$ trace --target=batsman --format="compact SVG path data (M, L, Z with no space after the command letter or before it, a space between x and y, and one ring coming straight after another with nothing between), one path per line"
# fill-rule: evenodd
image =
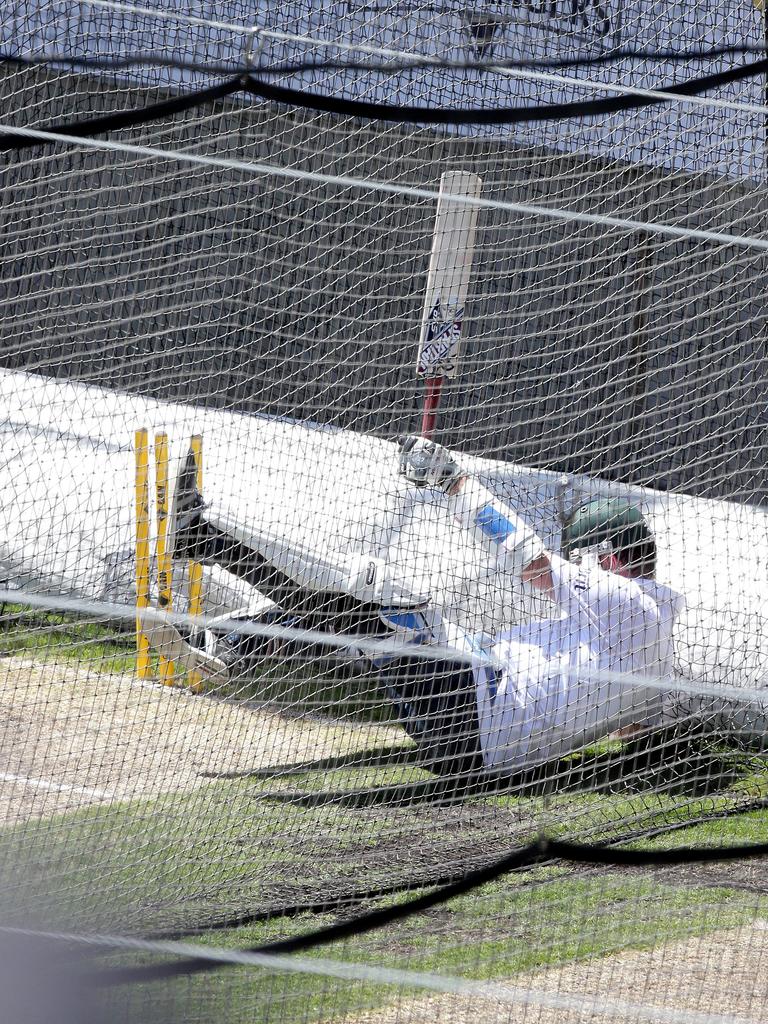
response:
M470 633L446 619L429 594L417 593L395 578L386 560L363 554L324 552L290 543L275 533L237 520L197 493L195 461L190 453L177 481L170 521L173 556L219 565L255 586L261 596L258 606L238 614L246 619L322 631L349 639L339 656L365 678L375 677L428 768L439 773L481 773L502 777L550 761L620 729L651 729L665 722L664 690L649 680L672 680L672 628L682 603L679 594L655 580L656 543L639 509L615 498L591 501L574 509L564 522L562 555L547 549L525 520L461 467L449 451L423 436L402 438L398 458L400 474L429 500L443 496L454 519L502 569L547 595L557 607L553 617L514 626L491 637ZM235 629L220 637L214 629L197 639L185 637L167 621L146 625L150 641L179 663L220 681L249 670L265 653L265 639ZM359 637L397 639L397 649L375 656L358 647ZM415 657L414 648L432 644L441 652L434 658ZM283 656L307 652L300 643L283 647Z
M507 775L550 761L621 729L649 729L662 724L666 711L663 690L642 681L672 679L672 628L683 603L678 594L655 580L656 544L639 509L617 500L594 501L574 509L564 525L562 555L548 550L527 522L461 469L452 454L431 440L443 379L456 371L482 184L478 175L460 169L442 174L429 264L417 368L427 383L421 434L401 440L398 471L430 501L438 490L454 518L505 571L547 595L556 606L555 615L490 635L469 633L445 616L430 594L418 593L395 577L385 559L361 553L323 552L294 544L251 523L238 522L214 502L207 504L197 492L194 458L190 455L177 481L170 525L174 556L223 567L254 586L259 598L235 618L326 633L347 640L334 664L361 679L374 677L417 747L424 765L437 772ZM265 653L304 658L319 653L299 641L283 643L278 651L261 637L236 629L220 635L215 628L184 638L170 622L153 622L144 629L151 642L179 664L217 681L256 670ZM396 648L372 657L358 637L396 639ZM440 653L426 659L413 654L430 646Z
M768 745L768 718L763 710L734 707L719 698L689 699L674 689L673 629L684 604L679 594L656 580L656 541L640 510L628 502L606 498L579 505L564 519L561 553L548 550L527 522L460 467L453 455L431 439L444 378L456 373L482 182L476 174L454 169L442 175L430 258L417 367L427 384L420 436L402 438L398 457L400 474L433 504L446 505L454 519L504 571L544 594L554 603L553 615L489 635L470 633L449 619L429 594L418 593L393 572L386 559L362 553L317 551L311 544L297 545L252 523L241 522L197 493L195 458L190 454L177 482L170 526L174 556L225 568L254 586L259 598L233 618L325 633L334 641L323 650L337 650L335 666L362 680L374 677L416 745L424 765L440 773L506 776L557 759L621 729L633 733L684 721L726 733L761 749ZM144 628L150 640L178 664L217 681L253 672L266 654L288 657L317 657L318 649L299 640L279 644L236 628L222 634L215 628L184 638L170 622L156 619ZM387 651L371 655L359 638L388 638Z

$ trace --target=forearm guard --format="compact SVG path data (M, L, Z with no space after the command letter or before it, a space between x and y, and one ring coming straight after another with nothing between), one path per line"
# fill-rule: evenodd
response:
M502 570L518 575L533 561L547 552L538 536L525 521L503 502L497 498L474 477L466 477L460 490L449 498L449 506L454 517L459 524L473 534L475 540L491 553Z

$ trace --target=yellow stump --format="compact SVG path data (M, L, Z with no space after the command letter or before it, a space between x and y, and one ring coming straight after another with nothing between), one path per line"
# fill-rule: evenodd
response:
M172 611L172 562L167 548L168 480L169 451L167 433L156 433L154 440L156 499L157 531L157 544L156 549L158 580L158 603L160 608ZM166 685L173 685L175 678L175 667L172 661L161 653L160 660L160 679Z
M195 616L203 613L202 591L202 565L190 559L189 564L189 614ZM203 486L203 468L202 435L193 435L190 442L190 446L194 456L196 467L196 482L198 491L202 492ZM200 692L203 685L199 673L195 672L189 674L189 686L195 692Z
M146 428L135 432L135 562L137 615L136 620L137 648L137 673L139 680L151 677L149 640L141 629L139 611L149 606L150 549L149 544L150 523L149 504L149 468L148 435Z

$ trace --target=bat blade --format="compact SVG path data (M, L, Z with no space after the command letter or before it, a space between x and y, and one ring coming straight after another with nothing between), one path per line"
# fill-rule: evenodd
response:
M430 259L417 362L418 376L438 378L455 376L458 368L465 308L474 250L478 206L451 201L452 196L479 197L482 184L481 177L466 171L450 171L442 174Z

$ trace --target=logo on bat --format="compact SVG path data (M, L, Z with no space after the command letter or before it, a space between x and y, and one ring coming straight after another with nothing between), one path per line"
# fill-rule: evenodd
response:
M439 369L445 374L451 374L455 369L455 349L461 337L464 308L456 302L448 302L444 307L439 295L432 308L426 325L418 359L417 372L421 374L430 374Z

